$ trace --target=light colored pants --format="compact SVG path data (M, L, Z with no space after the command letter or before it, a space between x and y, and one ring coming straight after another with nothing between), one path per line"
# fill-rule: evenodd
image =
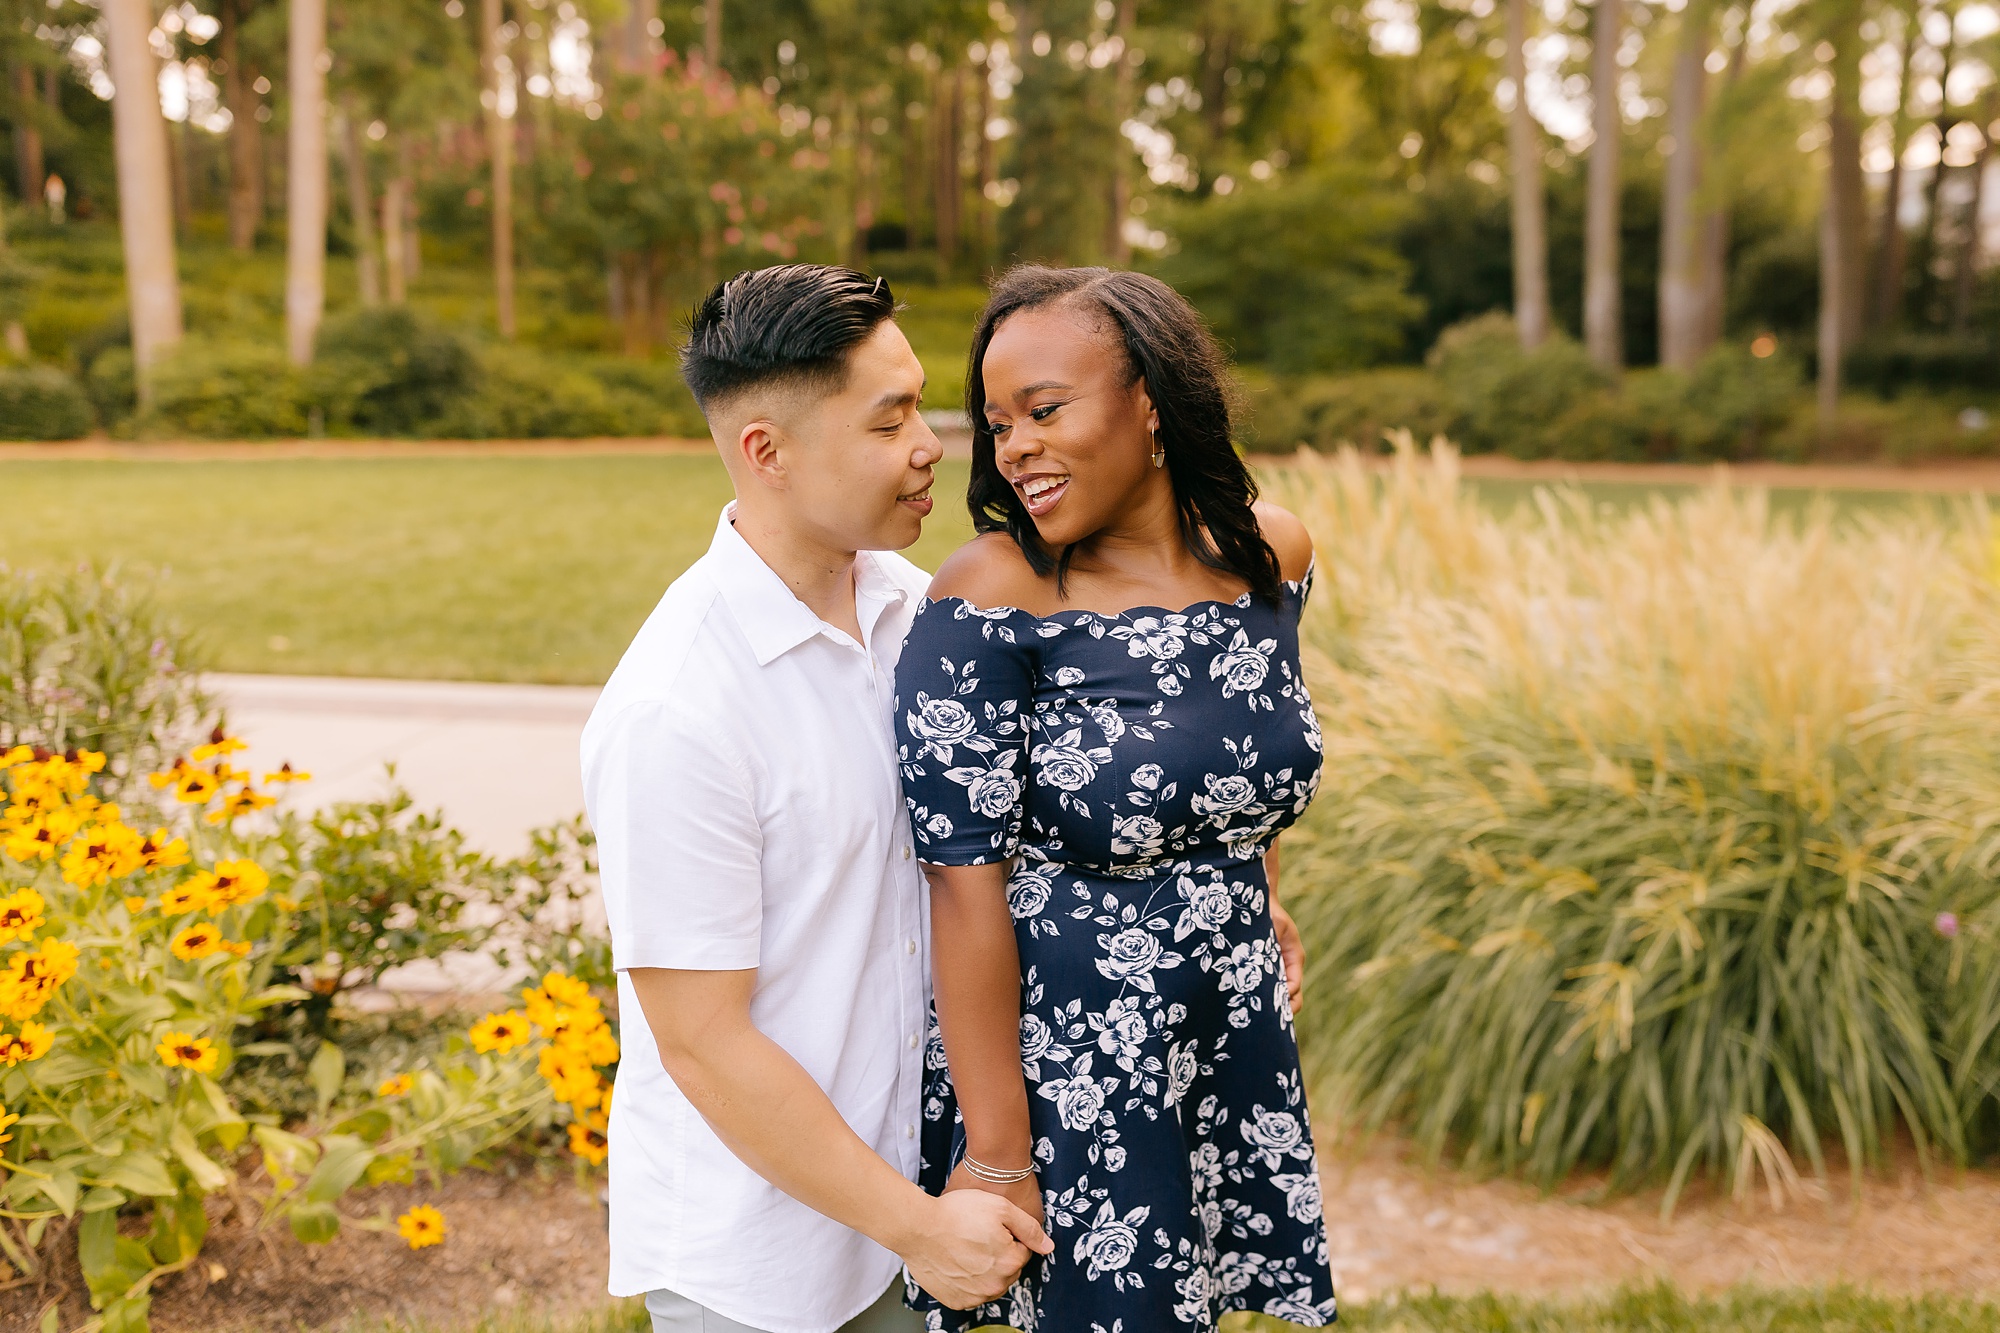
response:
M649 1293L645 1304L652 1321L652 1333L764 1333L759 1330L717 1314L676 1293L662 1289ZM898 1279L876 1303L841 1327L840 1333L922 1333L923 1317L905 1308L902 1298L903 1283Z

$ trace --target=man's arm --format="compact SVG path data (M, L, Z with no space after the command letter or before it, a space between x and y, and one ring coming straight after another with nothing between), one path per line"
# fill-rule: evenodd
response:
M628 973L668 1074L726 1146L758 1175L815 1210L877 1241L903 1258L921 1287L949 1307L963 1309L998 1297L1012 1283L1032 1250L1046 1254L1054 1248L1037 1221L1006 1200L977 1191L958 1191L935 1199L904 1178L854 1133L815 1081L784 1049L754 1026L749 1012L757 972L633 968Z

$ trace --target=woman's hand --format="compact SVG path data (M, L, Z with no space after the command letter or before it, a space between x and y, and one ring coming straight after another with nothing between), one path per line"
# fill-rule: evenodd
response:
M1287 911L1274 900L1270 904L1275 937L1283 960L1290 1008L1296 1015L1302 1006L1305 965L1305 952L1298 927Z
M975 1176L962 1161L948 1179L945 1189L946 1194L963 1189L976 1189L995 1194L1009 1201L1033 1218L1037 1224L1044 1224L1043 1203L1037 1175L1032 1174L1019 1181L1007 1184L999 1184L985 1181Z

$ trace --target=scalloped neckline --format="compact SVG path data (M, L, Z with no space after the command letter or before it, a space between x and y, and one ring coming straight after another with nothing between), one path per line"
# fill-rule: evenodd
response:
M923 605L940 605L954 602L964 604L972 614L984 619L998 620L1018 615L1039 623L1058 623L1058 617L1075 616L1110 622L1120 621L1147 613L1159 616L1187 616L1209 607L1247 609L1254 603L1254 593L1248 590L1233 600L1216 598L1200 599L1177 610L1160 606L1144 604L1110 613L1078 608L1060 611L1048 616L1040 616L1015 606L979 607L966 597L924 598ZM1295 591L1302 590L1311 580L1316 568L1316 559L1301 579L1281 581L1281 587Z

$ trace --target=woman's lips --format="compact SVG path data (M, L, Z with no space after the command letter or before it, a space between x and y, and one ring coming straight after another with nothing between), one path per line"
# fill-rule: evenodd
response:
M1055 508L1066 491L1071 479L1067 474L1040 474L1015 481L1015 486L1032 517L1045 516Z

